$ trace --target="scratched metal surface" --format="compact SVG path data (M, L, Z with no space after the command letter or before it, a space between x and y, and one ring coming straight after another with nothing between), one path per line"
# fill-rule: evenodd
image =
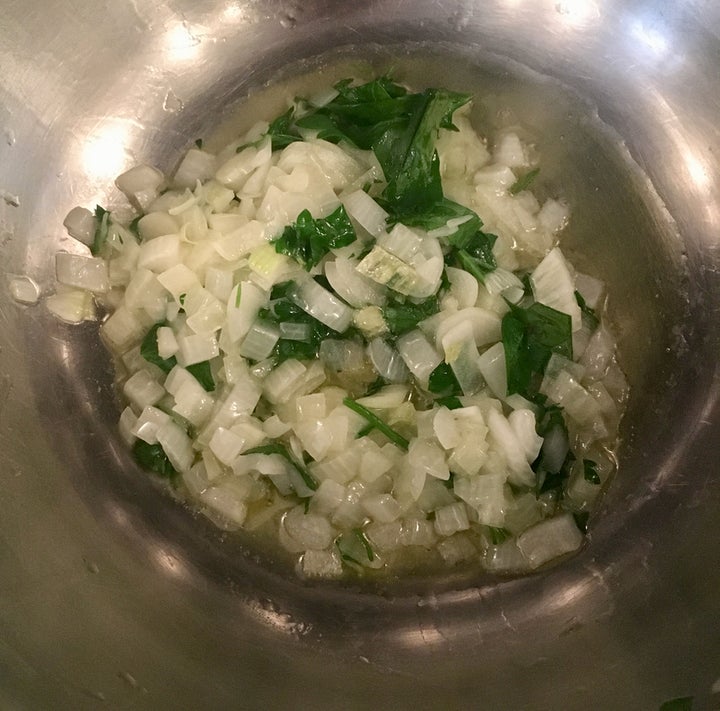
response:
M0 452L0 707L15 709L177 709L220 708L405 709L653 709L672 697L693 695L699 709L718 706L712 687L720 677L720 491L718 385L720 225L720 7L711 0L679 0L674 3L609 0L344 1L130 0L126 3L1 0L0 37ZM293 75L295 63L350 44L344 55L397 66L406 77L485 87L517 105L519 119L532 125L536 101L538 137L550 158L548 172L570 198L575 216L568 237L580 260L594 261L610 285L625 365L634 393L624 432L621 469L583 552L567 563L521 580L495 580L464 573L440 581L415 578L376 589L301 584L279 564L218 533L165 496L130 461L114 429L119 408L112 391L112 370L92 323L74 328L51 319L42 305L23 307L10 299L7 276L27 273L48 293L52 288L53 252L73 247L60 226L70 206L119 201L110 187L114 175L141 159L169 169L181 149L231 116L247 92L280 75ZM525 68L551 80L527 78Z

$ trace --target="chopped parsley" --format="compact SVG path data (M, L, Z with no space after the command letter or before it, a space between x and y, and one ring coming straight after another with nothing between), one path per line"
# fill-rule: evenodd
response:
M356 239L354 228L345 210L344 206L340 205L336 210L325 218L314 219L308 210L304 210L299 214L295 223L286 227L281 236L273 241L276 251L294 259L307 270L317 265L328 253L332 249L343 247L353 243Z
M407 451L409 444L408 440L395 430L380 419L380 418L367 408L348 397L343 399L343 404L367 420L370 428L366 430L365 434L369 433L372 429L376 429L384 435L400 448Z
M572 329L570 316L543 304L537 302L525 309L509 303L510 311L503 317L501 329L506 360L507 382L507 395L517 393L527 396L531 396L538 391L539 381L552 354L557 353L572 360Z
M107 240L109 228L110 212L99 205L96 205L94 215L97 223L93 238L93 242L90 248L93 255L96 256L101 252Z
M580 307L582 316L591 330L595 330L599 326L600 321L595 310L588 306L584 298L579 291L575 290L574 294L579 307Z
M149 444L143 440L137 439L133 446L133 455L137 462L144 468L154 472L165 478L174 479L178 474L160 444Z
M384 320L391 334L396 337L400 336L416 328L419 323L439 311L439 304L437 296L432 296L418 303L407 300L403 301L399 298L392 299L382 310Z
M451 367L446 362L441 362L431 373L429 376L428 390L432 393L445 397L457 396L464 394Z
M584 479L588 482L595 485L601 485L601 480L597 468L597 463L591 460L583 459L583 469Z
M141 343L140 350L141 356L147 361L157 366L166 374L170 372L177 364L177 360L174 355L164 360L158 353L157 333L160 328L168 325L163 322L154 325L148 332ZM209 361L204 361L184 367L193 376L208 393L214 391L216 386L212 373L211 366Z
M510 194L515 195L529 188L541 170L538 167L529 171L517 179L511 186L508 191Z

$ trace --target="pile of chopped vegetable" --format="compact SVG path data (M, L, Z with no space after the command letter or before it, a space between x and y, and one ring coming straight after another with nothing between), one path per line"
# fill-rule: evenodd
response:
M126 224L104 209L73 208L64 222L69 233L86 247L56 255L58 288L47 305L60 318L74 322L94 317L97 302L110 313L100 326L103 339L117 359L120 386L127 404L120 417L120 430L141 466L168 480L179 494L224 528L271 529L282 547L297 555L302 576L339 577L346 571L399 568L411 549L430 564L468 564L504 572L525 572L582 547L588 513L614 469L614 452L627 386L616 359L614 338L602 321L606 293L602 281L574 270L556 244L570 212L559 199L537 200L529 190L539 171L516 132L501 132L489 147L470 125L470 96L436 88L414 93L384 76L364 84L342 81L319 97L294 101L287 111L213 154L198 144L188 150L170 179L149 165L134 166L115 181L138 215Z

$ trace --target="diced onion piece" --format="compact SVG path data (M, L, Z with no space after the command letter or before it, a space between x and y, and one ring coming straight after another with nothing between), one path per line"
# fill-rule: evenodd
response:
M453 489L456 495L476 511L478 516L478 522L485 525L497 527L503 527L505 520L505 513L509 506L509 502L505 490L505 478L503 474L497 473L489 473L469 477L463 476L459 477L455 480Z
M107 265L103 259L62 252L58 252L56 256L56 275L58 282L73 287L86 290L95 293L106 293L110 288Z
M192 441L183 428L171 420L158 429L157 434L157 441L162 447L166 455L175 469L180 472L188 471L192 465L194 458L194 454L192 446Z
M457 300L458 306L461 309L474 306L478 297L479 286L476 278L464 270L452 267L446 267L446 272L451 285L451 292Z
M450 366L464 394L469 395L476 393L483 385L483 379L479 367L479 356L475 341L472 323L466 321L460 321L449 330L442 338L441 344L445 354L445 360Z
M542 227L551 233L557 232L564 228L568 221L569 211L568 206L554 199L548 199L543 205L538 215L538 221Z
M345 332L352 322L353 310L315 281L311 279L305 279L300 283L295 283L294 287L288 292L288 296L293 300L295 304L320 322L340 333Z
M362 226L368 233L374 237L378 236L385 230L388 214L378 203L363 190L357 190L343 197L342 202L349 216Z
M146 212L150 204L159 196L160 192L165 185L164 175L154 167L147 165L138 165L125 172L115 180L115 184L120 191L124 193L132 205L141 213Z
M301 574L307 578L318 578L327 579L341 577L343 570L339 554L333 550L314 550L308 549L303 554L300 563Z
M46 305L49 311L62 320L71 323L79 323L85 320L89 320L93 319L95 315L94 304L91 294L84 290L59 285L56 293L48 297L46 301Z
M423 387L427 387L429 377L432 372L442 361L442 357L430 343L420 330L416 329L400 337L396 343L397 350L405 364L413 375Z
M496 145L493 152L493 157L498 164L507 166L511 168L518 167L524 167L528 165L527 157L522 143L516 133L509 132L502 135Z
M73 208L66 216L63 223L69 235L75 239L86 245L92 245L94 241L94 237L97 224L96 219L91 211L85 208L77 206Z
M515 432L506 418L494 408L488 412L487 422L489 430L493 438L495 445L506 461L509 473L508 478L511 483L521 486L532 486L535 482L535 475L529 465L523 448Z
M143 410L134 423L131 431L132 435L144 441L149 444L157 444L157 433L159 429L171 420L169 415L155 407L148 405Z
M31 278L27 276L10 276L8 283L8 287L11 295L14 300L20 303L29 304L35 304L39 300L40 294L40 288L36 282Z
M369 254L358 264L357 269L359 273L364 275L374 281L405 295L418 298L426 298L430 296L437 290L437 286L423 277L412 267L379 245L375 245Z
M162 272L178 264L181 260L180 237L175 234L169 234L156 237L142 244L138 256L137 267L147 269L157 273Z
M130 377L125 383L123 387L123 394L140 410L157 403L165 395L165 389L159 384L148 370L139 370Z
M444 536L449 536L459 531L470 529L470 524L465 506L463 502L457 502L440 508L435 511L434 527L438 534Z
M407 459L407 464L414 469L424 470L426 474L441 480L448 481L450 474L443 450L435 444L427 440L413 439L410 444Z
M269 357L278 341L280 336L279 328L273 323L263 319L257 319L248 332L240 346L239 351L240 355L246 358L257 361Z
M225 331L233 344L245 336L256 318L259 311L267 302L267 295L263 290L251 282L243 281L232 290L227 303Z
M325 264L325 274L330 284L336 293L354 308L361 308L370 304L380 306L385 303L385 293L383 288L357 271L357 261L338 256Z
M356 402L370 409L390 409L398 407L408 399L409 389L407 385L396 384L386 386L382 388L377 393L357 399Z
M213 177L216 169L216 156L200 149L192 148L187 152L178 166L173 178L173 184L179 188L195 188L197 181L203 182L208 180Z
M302 363L294 359L288 359L279 365L268 374L263 383L263 390L267 399L272 403L277 404L287 402L302 381L307 369Z
M383 523L388 523L398 519L401 513L401 507L397 500L390 494L379 494L364 497L361 501L361 504L366 513L374 520Z
M123 352L136 343L142 338L148 328L142 319L141 314L132 311L126 307L121 305L113 313L104 323L101 330L104 337L117 352Z
M385 341L380 338L376 338L369 342L367 349L369 357L377 373L384 379L390 383L402 383L407 381L409 376L409 372L407 367L400 354Z
M181 296L188 293L193 289L200 287L200 283L195 272L190 269L184 264L178 263L162 272L157 277L158 281L168 290L178 302Z
M582 326L581 311L576 299L574 277L560 249L556 247L550 251L532 273L530 278L535 299L541 303L571 316L573 332L577 330Z
M179 348L178 353L178 362L182 365L186 366L210 360L219 354L219 349L217 341L213 335L203 334L189 334L177 338Z
M517 540L517 546L529 564L530 568L534 569L553 559L581 548L584 539L571 514L566 513L543 521L533 526L520 535Z
M323 516L309 512L305 513L303 506L298 506L289 511L283 518L281 525L293 541L299 545L301 550L323 550L330 546L335 536L335 532L328 519Z
M140 235L143 241L147 241L162 236L178 232L180 225L178 220L166 212L155 211L146 214L138 221L137 228Z
M533 463L537 457L541 449L543 442L543 438L537 435L535 414L531 411L527 409L516 409L508 415L508 421L513 430L529 464Z
M478 360L478 367L483 378L494 395L499 398L504 398L507 393L507 377L505 351L502 342L499 342L482 353Z

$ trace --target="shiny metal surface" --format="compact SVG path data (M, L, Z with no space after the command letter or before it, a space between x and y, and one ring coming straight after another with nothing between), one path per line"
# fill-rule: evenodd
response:
M73 205L120 202L110 188L114 175L139 160L169 168L181 150L235 113L246 93L281 75L295 76L298 62L345 46L342 56L397 66L401 76L489 92L532 132L547 163L545 189L563 188L575 210L568 238L581 263L592 260L610 285L626 369L635 395L626 422L620 474L606 497L587 549L562 565L520 580L500 580L460 574L435 582L417 576L379 588L302 584L283 566L195 518L136 471L114 430L118 407L112 391L112 370L92 324L74 328L54 321L42 306L24 307L12 301L3 274L0 293L0 707L11 709L216 709L223 708L400 709L653 709L669 698L694 695L697 709L716 708L720 672L720 500L718 356L720 340L720 5L710 0L522 0L408 1L130 0L126 3L3 0L0 39L0 237L3 273L30 274L47 292L52 288L53 252L69 245L60 223ZM491 123L499 116L487 106L483 119Z

